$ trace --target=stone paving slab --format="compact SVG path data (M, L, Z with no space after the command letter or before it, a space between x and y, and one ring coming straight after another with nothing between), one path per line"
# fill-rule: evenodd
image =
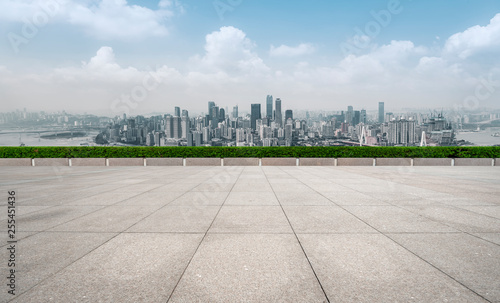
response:
M317 302L327 302L326 298L319 285L293 234L278 235L258 234L209 234L205 239L195 255L190 265L183 276L173 294L170 302Z
M384 236L379 234L369 235L310 235L300 234L299 238L312 265L317 271L317 275L331 302L475 302L487 302L452 279Z
M0 178L0 213L7 214L6 192L15 188L18 205L16 223L17 237L16 264L19 268L16 297L6 297L6 274L0 278L0 301L27 302L276 302L499 302L500 214L500 167L420 167L291 166L203 167L14 167L4 166ZM6 273L7 265L6 237L1 237L0 271ZM7 215L0 219L6 235Z
M121 234L55 275L44 281L29 292L19 297L15 302L90 302L166 302L182 274L201 239L203 235L143 234Z
M426 235L410 234L395 234L389 236L394 240L417 255L471 289L486 299L497 303L500 299L500 282L499 278L500 268L500 251L498 246L466 234L451 234L447 235L431 234Z

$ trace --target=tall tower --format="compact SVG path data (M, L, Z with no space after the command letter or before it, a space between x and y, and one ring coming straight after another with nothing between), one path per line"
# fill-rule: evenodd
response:
M378 118L378 122L380 123L384 123L384 115L385 117L384 108L384 102L379 102L379 110L378 114L379 114Z
M233 107L233 118L236 119L237 119L239 114L238 111L238 105L237 105Z
M281 99L279 98L277 98L275 102L275 120L276 124L280 126L281 128L283 125L283 120L281 106Z
M208 104L208 111L209 119L212 119L212 108L215 107L215 102L211 101L209 101Z
M259 119L261 119L261 104L251 104L251 126L252 130L256 130L256 121Z
M180 117L181 115L180 107L175 107L175 115L173 116L177 117Z
M293 111L291 110L286 110L285 113L285 126L286 124L288 120L288 119L292 119L293 121Z
M273 97L272 95L268 95L266 101L267 108L266 106L267 111L267 115L266 115L268 119L272 119L273 111Z

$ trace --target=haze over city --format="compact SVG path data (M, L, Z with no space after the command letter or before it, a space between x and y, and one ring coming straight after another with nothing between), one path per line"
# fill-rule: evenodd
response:
M494 0L468 1L410 1L406 0L289 2L267 1L199 1L177 0L145 1L108 0L94 1L54 0L46 1L6 0L1 3L0 18L3 46L0 50L0 96L4 112L26 107L32 110L63 110L112 115L126 112L131 115L170 111L175 104L199 113L206 110L206 101L213 100L222 107L240 106L249 109L251 103L264 103L263 96L270 94L281 97L290 109L311 110L339 110L351 105L373 111L380 100L395 108L456 108L461 109L498 108L500 81L500 2Z

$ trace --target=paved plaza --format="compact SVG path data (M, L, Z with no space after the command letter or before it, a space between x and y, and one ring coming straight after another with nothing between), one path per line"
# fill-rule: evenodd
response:
M342 302L500 302L500 167L1 167L1 213L0 302ZM10 247L7 229L8 191L16 191L15 296L8 293Z

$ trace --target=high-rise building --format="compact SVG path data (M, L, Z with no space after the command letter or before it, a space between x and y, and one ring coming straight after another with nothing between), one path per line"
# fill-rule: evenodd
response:
M384 102L379 102L378 118L378 122L380 123L384 123L384 119L385 115L384 110Z
M181 118L182 117L177 116L172 118L173 128L173 138L176 139L181 139L182 135Z
M238 110L238 105L237 105L233 107L233 118L236 119L238 118L238 113L239 115Z
M165 137L168 139L173 138L173 119L171 116L167 116L165 119Z
M212 118L212 108L215 107L215 102L211 101L209 101L208 104L208 110L209 120L213 119Z
M188 110L182 110L182 117L188 117L189 115Z
M282 127L283 125L283 120L281 106L281 99L279 98L278 97L275 101L275 115L274 119L276 123L279 127Z
M219 107L215 106L211 108L213 109L212 110L210 114L211 126L212 129L214 129L218 127L219 119Z
M261 119L261 104L251 104L251 126L252 130L256 130L256 121L259 119Z
M360 122L361 116L360 111L354 111L353 121L352 125L355 126L359 124Z
M175 115L173 116L178 117L182 116L180 115L181 111L180 112L180 107L175 107Z
M289 120L287 119L292 119L293 121L293 111L291 110L286 110L285 113L285 123Z
M360 113L360 123L367 124L367 121L366 110L362 109Z
M266 101L266 116L267 118L272 119L273 111L273 97L272 95L268 95Z
M223 109L222 107L219 112L219 122L221 122L225 120L225 115L226 117L225 111L224 107Z
M348 109L345 115L345 122L349 124L349 125L353 125L354 114L353 107L354 106L348 106Z
M182 139L187 139L190 131L190 122L189 117L185 116L184 116L182 117L181 118L182 135Z

